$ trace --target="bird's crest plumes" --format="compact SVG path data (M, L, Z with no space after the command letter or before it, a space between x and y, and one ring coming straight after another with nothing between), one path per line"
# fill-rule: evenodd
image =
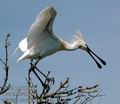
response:
M76 31L76 35L75 33L74 38L72 42L73 43L77 42L79 45L84 46L86 45L86 43L83 37L81 32L80 31Z

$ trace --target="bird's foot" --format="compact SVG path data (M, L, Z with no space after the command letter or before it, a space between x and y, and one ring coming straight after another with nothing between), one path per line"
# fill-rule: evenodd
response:
M51 83L54 84L55 82L55 81L54 77L48 77L45 79L49 82L47 83Z

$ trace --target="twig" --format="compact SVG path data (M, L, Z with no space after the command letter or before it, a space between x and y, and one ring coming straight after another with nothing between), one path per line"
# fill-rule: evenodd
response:
M31 66L29 70L28 79L29 84L28 82L29 87L31 87L29 93L29 95L32 95L32 100L36 100L37 102L37 104L51 104L51 102L51 99L54 100L54 103L52 103L53 104L68 104L68 102L73 102L73 104L75 104L79 102L81 104L85 104L93 100L94 98L99 97L100 93L98 89L97 89L99 85L97 84L91 87L85 87L81 86L71 89L69 89L69 79L68 77L65 81L61 82L59 87L54 91L50 92L52 80L50 80L49 76L50 72L46 73L48 74L46 75L42 72L41 74L41 72L36 66L40 59L38 59L33 65L33 61L32 60L30 64ZM41 92L40 93L36 92L38 91L36 90L31 78L30 77L30 73L33 72L40 82L43 88ZM40 77L35 70L36 70L46 79L44 80L40 78ZM33 90L32 92L32 87L34 87Z
M5 46L4 44L5 50L5 61L3 61L0 57L0 60L4 66L5 75L3 84L0 88L0 95L4 93L9 89L10 85L9 83L7 86L8 76L9 67L8 64L8 48L10 45L9 41L8 40L10 36L10 34L7 34L5 41Z

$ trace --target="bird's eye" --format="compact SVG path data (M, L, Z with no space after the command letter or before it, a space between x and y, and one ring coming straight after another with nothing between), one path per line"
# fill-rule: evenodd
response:
M81 46L80 44L79 48L83 47Z

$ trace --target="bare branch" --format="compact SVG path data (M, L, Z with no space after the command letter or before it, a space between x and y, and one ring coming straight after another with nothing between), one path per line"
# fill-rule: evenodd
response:
M70 102L74 103L72 104L77 104L77 103L81 104L85 104L89 102L90 102L97 97L99 97L101 92L102 91L99 91L98 87L100 86L97 84L93 86L87 87L79 86L75 88L69 89L70 85L69 87L69 78L68 78L60 83L59 87L54 91L50 91L53 86L55 81L54 82L54 78L50 78L49 75L50 77L50 72L49 72L46 74L44 74L38 67L37 69L37 65L40 60L40 58L35 62L33 64L33 60L32 59L30 63L30 67L29 69L27 82L29 87L28 94L28 104L30 104L31 100L34 104L35 101L37 104L68 104ZM40 82L40 86L43 86L40 88L43 88L41 92L39 92L38 88L37 90L38 83L36 86L32 80L31 75L33 73L35 75ZM41 74L43 78L40 77Z
M69 102L73 102L73 104L77 104L79 102L81 104L85 104L100 96L100 93L98 89L99 85L97 84L91 87L84 87L80 86L69 90L69 79L68 77L65 81L61 82L59 86L55 91L49 92L52 87L51 85L51 81L50 80L46 80L49 79L50 72L48 72L46 76L46 78L43 82L43 78L42 80L43 84L44 84L42 92L40 93L37 92L37 89L35 89L35 86L31 86L30 92L31 94L29 95L32 95L32 99L37 101L37 104L52 104L50 103L55 104L57 103L62 104L68 104ZM31 79L30 84L30 85L34 85L31 78L29 79ZM51 102L52 99L55 102ZM38 80L40 79L37 76Z
M10 34L7 34L5 41L5 46L4 44L5 50L5 60L4 60L0 58L1 63L4 65L4 70L5 74L4 81L2 85L1 87L0 85L0 95L4 93L9 89L10 85L9 83L7 86L8 76L9 67L8 64L8 48L10 45L9 40Z

